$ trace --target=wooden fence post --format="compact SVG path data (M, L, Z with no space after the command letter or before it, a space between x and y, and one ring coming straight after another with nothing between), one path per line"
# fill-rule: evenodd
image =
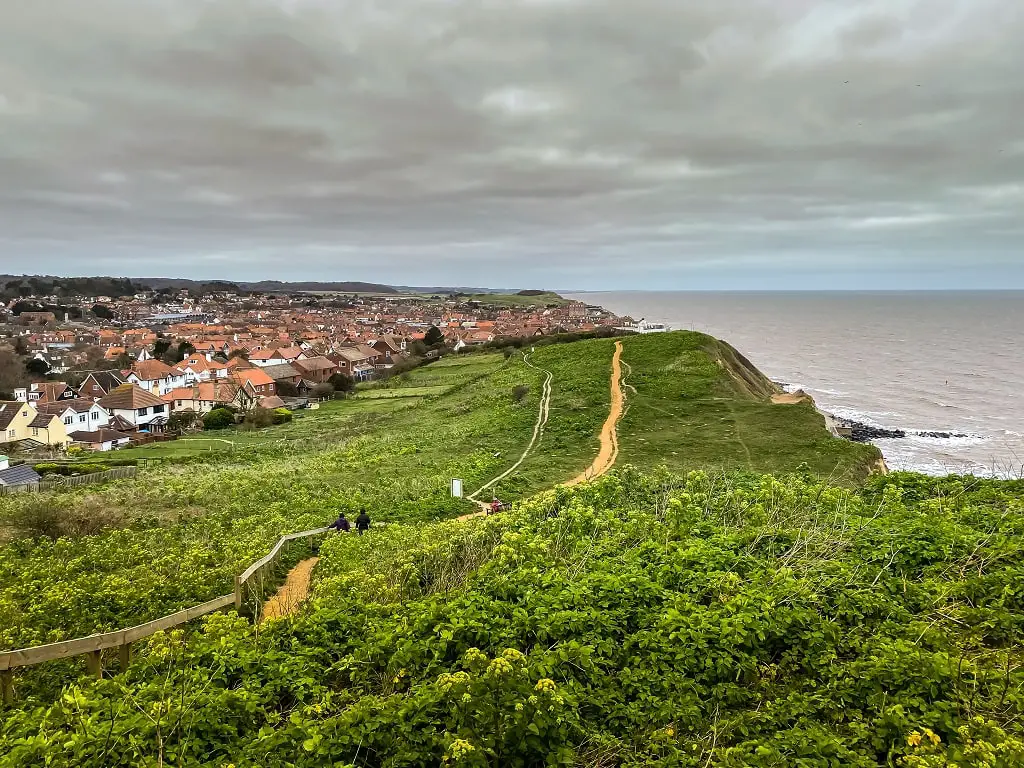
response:
M2 695L0 695L0 699L5 707L13 706L14 700L13 672L9 670L0 672L0 689L2 689Z
M129 642L119 646L119 653L120 671L122 674L126 672L130 663L132 655L130 642Z
M101 650L87 652L87 664L90 675L100 679L102 678L102 667Z
M236 611L240 611L242 603L242 584L240 575L235 575L234 580L234 598Z

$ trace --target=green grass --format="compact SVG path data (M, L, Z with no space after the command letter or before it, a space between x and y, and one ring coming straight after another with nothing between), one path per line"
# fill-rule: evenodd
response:
M824 419L811 404L775 405L769 401L772 385L730 347L706 335L688 332L631 336L624 340L623 362L634 369L625 379L637 392L627 391L627 411L619 426L620 462L643 466L663 464L675 472L701 468L766 472L792 472L804 463L817 475L848 483L862 479L880 456L876 448L831 437L826 431Z
M26 510L79 524L123 528L88 537L87 555L76 544L20 541L0 549L0 648L57 639L142 621L229 591L232 575L264 552L278 535L326 523L341 509L367 508L377 521L407 522L443 519L474 510L468 501L450 498L449 479L462 477L467 494L511 466L531 439L544 377L519 356L475 355L448 358L348 399L324 403L319 410L302 412L289 424L256 431L228 430L126 451L119 455L162 459L142 469L136 479L64 492L0 498L0 527ZM838 464L852 475L874 449L829 439L812 408L769 405L751 391L764 383L746 381L726 350L700 334L678 333L626 338L624 361L634 366L630 381L636 388L620 430L620 464L667 464L672 468L733 467L762 471L795 469L803 461L828 476ZM523 498L571 478L587 467L598 451L598 431L607 414L613 339L598 339L538 348L531 361L554 374L549 422L533 453L495 489L503 501ZM190 563L185 581L176 576L174 562ZM512 390L527 386L525 401L517 404Z
M534 296L521 296L517 294L474 294L463 299L465 301L474 301L484 305L499 307L546 307L552 305L563 305L570 302L552 291Z

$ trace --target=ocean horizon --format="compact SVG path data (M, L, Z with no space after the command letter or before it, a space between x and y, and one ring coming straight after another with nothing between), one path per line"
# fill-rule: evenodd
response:
M621 315L667 324L674 329L700 331L729 342L774 380L809 393L823 411L877 428L906 431L907 437L875 440L891 469L918 471L934 475L957 474L1015 478L1024 476L1024 406L1017 388L1024 377L1024 353L1015 341L1024 335L1024 290L1009 289L924 290L595 291L564 293L568 297L601 305ZM961 437L936 437L922 433L955 433Z

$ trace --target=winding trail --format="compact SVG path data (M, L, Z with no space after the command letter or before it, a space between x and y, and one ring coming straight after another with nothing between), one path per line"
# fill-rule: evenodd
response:
M617 459L618 453L617 426L624 412L625 399L622 385L636 393L636 389L624 381L622 366L622 342L616 339L611 369L611 398L610 409L600 434L600 451L589 468L564 485L572 486L595 479L609 471ZM518 460L503 472L466 497L480 507L480 511L457 517L461 521L485 515L489 504L478 498L480 494L491 488L518 468L524 461L542 437L549 415L553 373L530 362L529 355L524 355L524 362L529 366L545 374L538 411L531 438ZM267 601L262 610L261 621L285 616L295 612L308 595L312 570L318 561L318 557L312 557L297 564L289 573L285 582L274 596ZM631 369L625 364L629 374Z
M264 604L260 617L260 621L283 617L295 612L308 595L312 570L318 561L319 557L312 557L298 563L288 574L285 581L279 588L276 594Z
M489 504L477 497L482 493L491 488L518 468L524 461L543 435L543 430L548 420L551 394L551 385L553 378L553 373L530 362L529 355L524 355L524 361L528 366L544 373L545 377L542 389L537 418L530 441L516 462L503 472L466 497L480 507L480 511L459 516L457 520L465 520L486 514Z
M571 486L583 483L597 478L608 472L616 462L618 455L617 427L624 411L625 399L623 391L623 378L621 357L623 348L621 341L616 340L612 361L611 380L611 400L609 413L600 432L600 450L593 462L585 471L565 484Z

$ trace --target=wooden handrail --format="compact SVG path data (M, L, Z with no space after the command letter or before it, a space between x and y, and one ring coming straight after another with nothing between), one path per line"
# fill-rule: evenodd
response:
M122 669L128 665L131 643L149 637L157 632L175 627L231 605L240 609L244 585L266 566L273 563L283 546L290 541L326 533L330 528L318 528L282 536L269 553L252 564L240 575L235 577L235 588L234 592L133 627L32 647L0 652L0 700L9 706L13 701L13 688L12 669L88 654L90 673L101 676L100 653L105 649L120 648Z

